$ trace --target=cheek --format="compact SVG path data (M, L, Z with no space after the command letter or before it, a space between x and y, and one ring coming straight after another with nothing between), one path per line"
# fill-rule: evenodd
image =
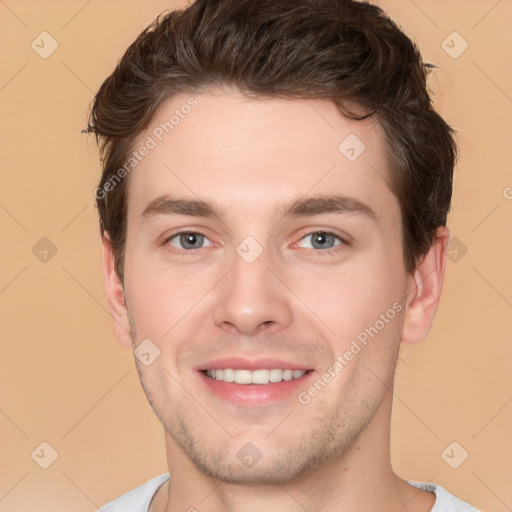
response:
M185 270L168 266L164 267L150 262L144 255L133 252L127 257L125 265L125 290L129 309L138 331L142 335L159 339L163 337L186 317L193 316L198 302L212 286L209 281L214 278L205 272Z
M396 261L393 263L382 256L377 260L372 258L345 266L333 267L319 271L294 273L290 273L290 286L302 300L307 308L302 306L297 302L296 311L314 323L322 323L326 328L326 335L334 341L338 350L342 350L346 344L377 322L377 327L382 327L381 322L385 321L385 330L395 334L400 332L400 310L403 310L404 284L401 274L396 270ZM384 314L384 321L380 318Z

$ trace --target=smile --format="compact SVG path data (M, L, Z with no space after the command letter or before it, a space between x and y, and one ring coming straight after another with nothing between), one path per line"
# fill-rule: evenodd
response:
M212 379L229 383L244 384L258 384L263 385L271 383L277 383L283 381L288 381L298 379L305 375L306 371L301 370L279 369L258 369L253 371L244 369L237 369L228 368L224 369L213 369L205 370L205 375Z

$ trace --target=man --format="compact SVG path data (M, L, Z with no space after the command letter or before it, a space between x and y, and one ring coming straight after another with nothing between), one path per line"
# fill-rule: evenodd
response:
M103 507L104 512L245 511L476 511L437 485L404 481L391 470L389 443L393 380L400 342L417 342L426 336L434 318L442 286L449 233L446 224L456 152L452 130L433 109L426 88L426 69L415 46L377 6L350 0L198 0L186 9L160 18L133 43L94 99L89 128L99 138L104 171L96 193L103 243L107 297L120 344L133 349L142 386L165 431L169 471Z

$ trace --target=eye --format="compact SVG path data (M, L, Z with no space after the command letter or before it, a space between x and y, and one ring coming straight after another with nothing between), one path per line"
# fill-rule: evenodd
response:
M169 238L167 241L168 244L179 249L189 250L198 249L208 246L211 246L212 244L208 238L203 235L199 233L193 232L182 232L184 233L179 233Z
M299 243L298 242L299 247L309 248L321 250L330 249L336 246L341 245L343 241L337 236L331 233L326 232L322 231L316 231L309 234L302 238Z

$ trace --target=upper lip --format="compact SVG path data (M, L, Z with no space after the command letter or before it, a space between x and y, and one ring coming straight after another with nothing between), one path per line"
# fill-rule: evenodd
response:
M226 369L238 369L255 371L261 369L272 369L295 370L300 370L305 371L312 370L312 367L306 364L287 360L271 358L258 358L258 359L247 357L226 357L212 360L195 368L201 371L207 370Z

